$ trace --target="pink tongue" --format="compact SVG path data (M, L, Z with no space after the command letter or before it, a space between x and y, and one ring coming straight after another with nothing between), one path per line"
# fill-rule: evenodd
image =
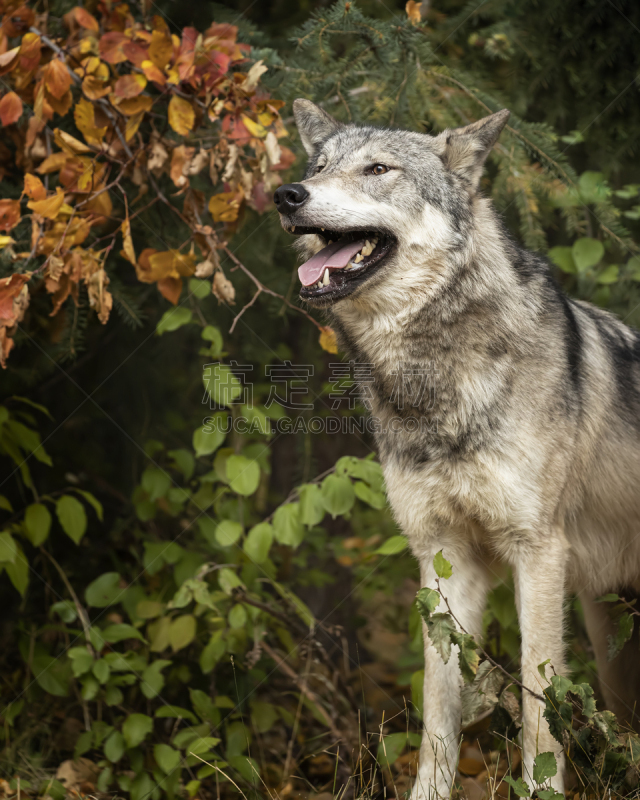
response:
M310 259L299 267L298 273L301 283L305 286L312 286L322 279L325 269L333 270L346 267L352 257L365 245L363 240L355 241L344 244L339 241L331 244L324 248Z

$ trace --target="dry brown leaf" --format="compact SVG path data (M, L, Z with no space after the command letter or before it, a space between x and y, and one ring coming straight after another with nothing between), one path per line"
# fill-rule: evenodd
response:
M225 302L231 305L235 305L235 290L232 283L227 279L221 271L216 271L212 284L212 292L220 302Z

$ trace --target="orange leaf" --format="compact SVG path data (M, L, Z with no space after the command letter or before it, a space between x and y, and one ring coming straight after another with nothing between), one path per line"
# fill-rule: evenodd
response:
M20 220L20 204L18 200L2 199L0 202L0 230L9 231L15 227Z
M46 190L41 180L31 173L26 173L24 177L24 194L32 200L39 201L46 199Z
M147 77L138 73L121 76L116 82L114 88L115 97L128 99L136 97L144 90L147 84Z
M155 30L152 33L152 37L148 52L150 60L160 69L164 69L173 54L173 42L171 36L166 32Z
M41 41L39 35L28 31L22 38L19 57L20 69L25 74L36 70L40 62L41 50Z
M27 203L27 206L33 211L43 217L49 219L55 219L60 211L64 202L64 190L60 187L56 187L56 194L46 199L37 201L33 200Z
M82 85L82 89L85 96L91 100L97 100L109 94L111 90L109 68L105 63L100 62L90 75L85 76Z
M146 60L142 62L141 67L147 79L162 86L166 85L166 77L162 71L150 60Z
M17 65L20 51L20 47L17 47L4 53L0 54L0 75L3 75L9 72Z
M124 34L118 31L113 31L105 34L99 39L99 52L102 60L110 64L116 64L126 61L127 57L124 52L124 45L130 41Z
M158 289L164 298L174 305L178 303L182 289L182 279L180 278L168 277L158 281L157 285Z
M81 7L75 7L72 12L76 21L80 27L93 32L99 32L99 25L95 17L85 9Z
M180 189L189 182L186 176L187 168L191 161L195 152L195 148L182 145L175 148L172 153L170 172L170 176L175 185Z
M405 10L411 23L414 25L418 25L422 23L421 8L422 2L415 2L415 0L408 0L405 6Z
M71 83L71 75L65 63L58 58L55 58L45 66L43 73L46 87L54 98L61 99L66 93L70 87Z
M319 343L322 349L333 354L337 354L338 350L335 332L331 327L326 326L321 328L321 332L319 338Z
M73 100L71 91L69 89L60 100L55 98L47 91L45 91L45 102L44 100L45 108L48 103L52 111L63 117L69 110L72 104ZM53 115L52 113L48 115L50 119Z
M8 277L0 280L0 325L13 325L17 321L16 317L19 316L19 309L15 308L14 300L18 298L32 274L31 272L24 273L15 273Z
M192 105L185 99L174 94L169 102L168 113L169 124L179 135L186 136L193 129L195 118L195 112Z
M132 116L151 109L153 102L152 97L145 95L123 100L117 104L117 109L126 116Z
M4 126L6 126L14 123L19 119L22 114L23 106L22 101L16 93L12 91L3 96L0 100L0 120Z

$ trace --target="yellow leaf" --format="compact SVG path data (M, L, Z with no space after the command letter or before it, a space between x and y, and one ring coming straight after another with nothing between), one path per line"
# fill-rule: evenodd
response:
M5 247L15 243L15 240L11 237L7 235L0 235L0 247Z
M94 105L83 97L76 103L74 111L74 119L77 127L83 135L88 144L96 146L100 146L107 131L107 127L98 128L95 126L94 111Z
M149 47L149 58L158 69L163 69L169 61L173 53L173 42L170 35L164 31L154 30L152 33L151 43Z
M169 124L179 135L186 136L193 128L195 120L195 113L193 107L187 100L176 95L174 95L169 102L168 113Z
M90 148L74 137L67 133L56 128L54 131L54 140L59 147L67 153L74 155L92 152Z
M69 158L68 153L63 152L61 153L54 153L46 158L39 166L36 171L41 174L47 174L58 171L64 166Z
M64 203L64 192L61 187L57 187L55 195L40 201L30 201L26 204L31 210L43 217L49 219L55 219L58 215Z
M120 101L117 105L118 111L122 112L125 116L133 116L149 110L151 109L153 102L152 97L145 95Z
M257 138L265 138L268 132L266 128L262 125L254 121L246 115L242 115L242 120L245 126L251 135Z
M121 226L121 230L123 237L123 255L132 265L136 266L137 262L132 240L130 229L130 223L128 215Z
M46 190L42 182L39 178L27 172L24 177L24 194L32 200L37 201L44 200L46 197Z
M326 326L321 328L321 332L319 338L319 343L323 350L333 354L337 354L338 350L335 332L331 327Z
M238 218L240 207L240 201L236 193L231 192L219 193L212 196L209 202L209 210L215 222L233 222Z
M125 139L128 143L137 132L143 119L144 115L144 111L138 112L140 113L134 115L127 118L125 128Z

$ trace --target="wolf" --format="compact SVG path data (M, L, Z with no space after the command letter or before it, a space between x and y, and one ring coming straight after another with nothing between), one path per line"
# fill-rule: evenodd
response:
M419 562L422 586L436 588L433 558L441 549L455 571L442 590L460 627L479 638L486 597L499 562L512 567L521 635L521 680L532 692L523 691L523 774L533 791L533 760L538 752L554 752L560 769L550 784L562 794L564 753L543 719L541 663L548 677L563 672L563 606L569 592L580 596L607 706L630 723L637 722L635 702L640 695L640 669L634 647L607 662L607 638L613 628L605 607L595 600L605 592L638 593L640 580L640 335L604 310L566 296L555 283L547 260L518 246L479 187L484 163L510 116L506 109L466 126L434 135L339 122L307 99L294 101L294 117L309 161L302 181L277 188L274 198L283 228L295 235L305 262L299 269L302 301L327 312L342 348L357 362L372 365L373 381L367 384L369 410L378 420L376 439L390 505ZM455 776L461 717L461 672L454 656L445 664L425 632L424 727L419 769L411 800L449 797ZM402 403L395 389L399 368L414 376L431 367L437 372L435 392ZM391 424L409 418L428 423L423 427Z

